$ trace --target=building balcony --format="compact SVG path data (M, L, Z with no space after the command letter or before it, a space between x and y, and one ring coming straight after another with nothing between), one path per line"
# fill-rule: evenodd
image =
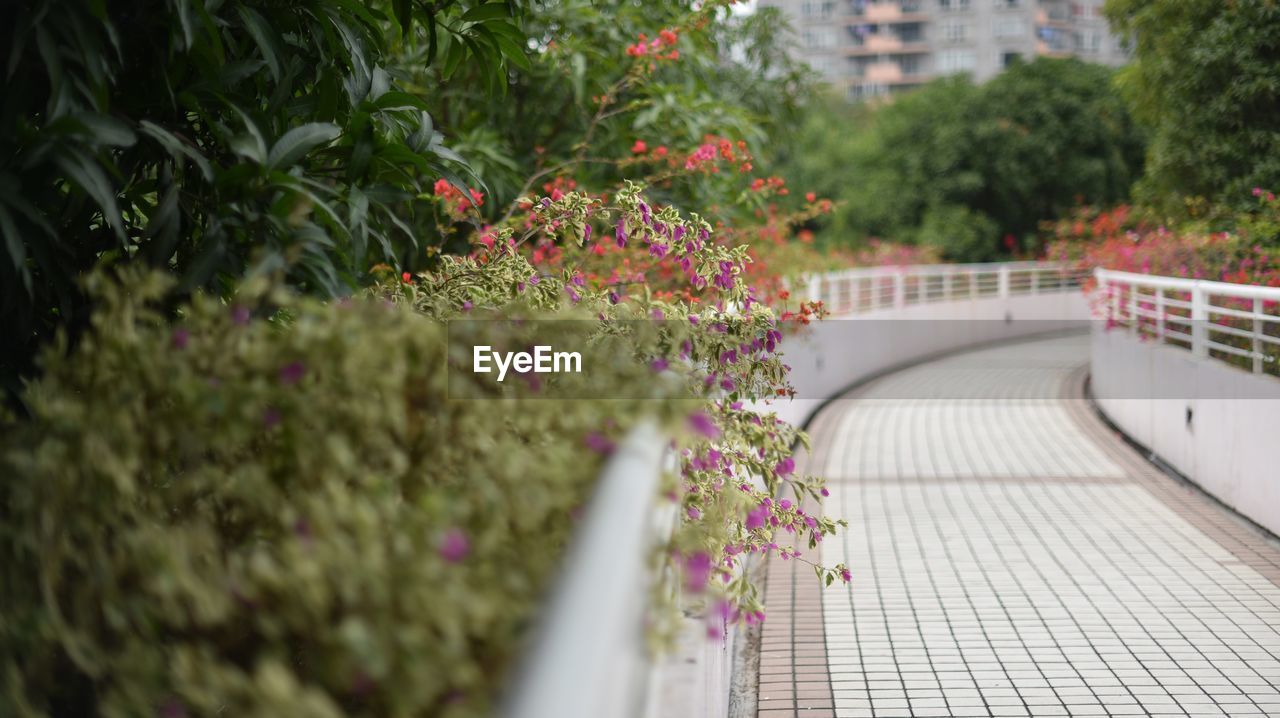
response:
M866 56L882 54L907 54L926 53L930 51L930 45L922 39L909 42L904 42L898 38L875 35L869 35L859 44L846 46L840 49L847 56Z
M931 75L917 70L906 70L899 64L895 62L878 62L867 66L860 75L856 75L855 84L876 84L883 85L914 84L926 82L931 79Z
M870 7L866 13L849 15L844 18L846 24L854 25L874 23L890 25L926 22L930 20L930 15L917 10L909 11L903 11L894 6L871 6L877 8L890 8L894 11L886 13L882 16L878 16L872 13Z

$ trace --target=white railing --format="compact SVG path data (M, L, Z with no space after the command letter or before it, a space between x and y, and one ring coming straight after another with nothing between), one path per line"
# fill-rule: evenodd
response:
M1003 263L913 265L857 268L810 276L805 279L805 296L808 301L821 301L832 315L852 314L928 303L1056 292L1081 287L1089 272L1058 263L1040 262L1008 262Z
M1195 356L1217 359L1260 374L1280 375L1280 288L1148 275L1099 269L1095 273L1098 284L1095 305L1111 326L1120 326L1146 339L1188 350Z

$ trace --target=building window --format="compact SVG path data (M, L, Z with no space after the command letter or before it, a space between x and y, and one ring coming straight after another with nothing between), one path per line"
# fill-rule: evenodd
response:
M1001 55L1001 66L1006 68L1021 61L1021 53L1017 52L1003 52Z
M999 9L1013 9L1021 6L1021 0L995 0L995 6Z
M976 53L972 50L945 50L938 55L939 71L945 73L970 72L976 67Z
M804 0L801 6L802 15L809 17L828 17L834 12L835 0Z
M953 43L964 42L968 36L968 27L967 23L955 21L950 21L942 25L942 34L945 41Z
M829 78L834 77L839 73L841 66L834 58L824 55L818 55L810 58L809 63L812 68L824 76Z
M807 48L814 49L820 49L831 48L835 46L835 32L834 28L828 27L805 28L802 35L804 44Z
M967 10L970 6L970 0L938 0L940 9L944 11Z
M918 75L921 71L921 57L917 55L906 55L897 57L897 62L903 75L908 76Z
M902 0L901 5L901 9L904 14L920 13L923 8L923 0Z
M853 26L847 26L846 29L849 36L848 41L854 46L860 47L865 44L865 39L871 35L877 34L879 29L879 25L863 24Z
M1003 38L1020 36L1026 34L1027 30L1026 24L1023 18L1019 17L1004 17L995 19L993 26L993 33L995 37Z
M902 24L897 26L897 36L900 41L904 43L915 43L922 42L924 38L923 31L921 23L910 23L908 24Z

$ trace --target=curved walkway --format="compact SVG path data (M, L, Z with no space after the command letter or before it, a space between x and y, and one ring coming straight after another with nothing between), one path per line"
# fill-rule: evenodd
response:
M854 572L853 584L819 591L808 566L772 561L765 590L769 613L762 639L757 712L760 718L854 716L1280 715L1280 545L1195 490L1158 472L1102 424L1083 397L1089 337L1071 336L994 347L951 356L884 377L827 406L810 428L814 447L805 468L829 481L828 513L849 521L848 529L820 548L823 563L846 562Z

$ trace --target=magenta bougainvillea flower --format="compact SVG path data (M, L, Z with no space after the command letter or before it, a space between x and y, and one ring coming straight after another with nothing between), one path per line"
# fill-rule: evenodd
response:
M470 543L465 532L456 527L445 530L439 545L439 554L446 562L455 563L462 561L470 552Z
M696 412L689 416L688 422L689 426L694 432L707 439L714 439L720 437L720 429L706 412Z
M697 552L686 557L684 561L684 570L685 588L691 592L698 593L704 590L710 578L713 567L713 563L709 554L705 552Z
M281 383L287 386L296 384L306 375L306 366L300 361L294 361L286 365L280 369L279 376Z

